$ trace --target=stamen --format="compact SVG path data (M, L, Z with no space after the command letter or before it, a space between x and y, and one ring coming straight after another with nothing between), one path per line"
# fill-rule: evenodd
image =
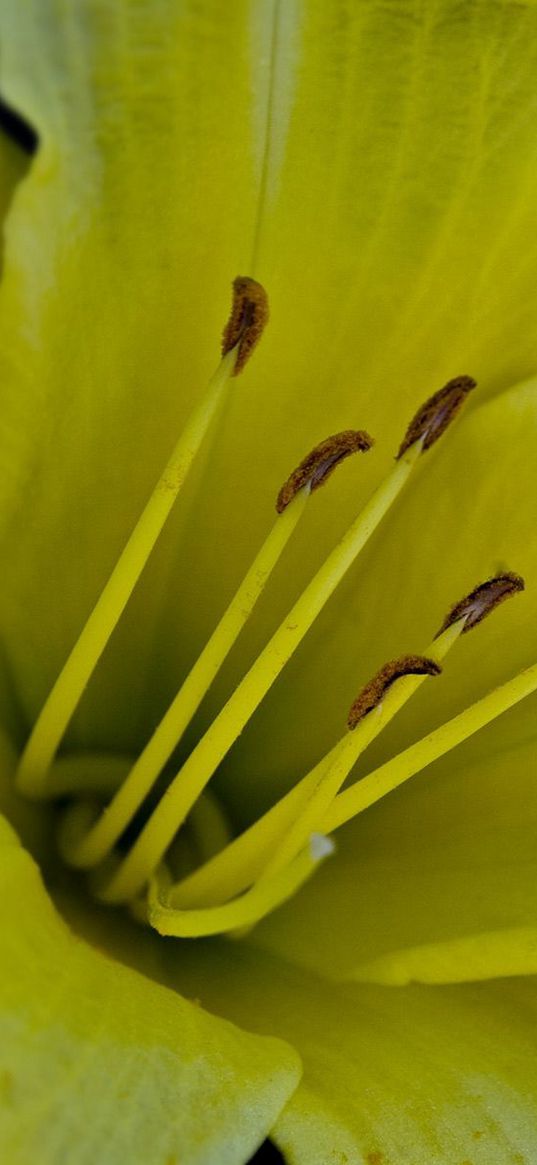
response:
M256 285L255 298L248 299L245 289L241 294L242 307L234 305L232 317L243 320L234 343L226 351L201 400L190 417L154 490L43 707L23 752L15 782L20 792L32 797L47 797L46 775L86 686L129 599L162 530L204 438L222 402L228 380L244 363L261 333L263 321L267 314L265 293ZM265 303L264 317L261 308L262 299Z
M206 789L193 807L188 822L193 844L199 860L203 862L209 860L232 840L230 825L219 802L209 789Z
M399 450L397 457L401 458L414 443L421 440L423 451L427 450L436 442L458 413L466 399L468 393L476 387L476 381L468 376L458 376L450 381L423 404L411 421Z
M198 937L230 932L239 928L250 927L293 896L317 870L320 865L333 851L333 844L326 837L321 840L318 834L313 836L309 844L290 864L270 878L258 883L235 900L219 906L183 911L170 905L166 891L161 889L158 878L151 878L148 900L148 917L151 924L160 934L177 937Z
M327 559L191 754L165 794L111 883L102 893L103 900L124 901L136 895L160 861L173 837L182 824L195 801L269 689L354 561L405 484L421 451L418 444L399 462Z
M348 726L350 730L354 730L360 721L381 703L388 688L397 680L403 676L411 674L436 676L441 673L441 667L436 661L417 655L407 655L385 664L379 671L363 688L351 706L348 717Z
M113 796L126 778L132 766L132 758L115 754L76 751L59 757L52 765L48 773L47 782L47 789L55 798L66 797L76 790L77 794L95 796L98 800Z
M136 896L160 862L170 843L213 774L355 559L401 491L422 451L423 437L419 437L398 459L392 471L320 569L196 747L174 779L110 883L102 889L101 897L106 901L121 902Z
M314 448L291 474L279 492L276 504L277 513L282 513L299 491L309 484L311 492L323 485L340 462L357 451L367 452L375 442L365 431L346 430L333 435Z
M537 691L537 664L534 664L491 692L456 716L340 794L330 807L322 823L322 828L328 832L332 832L460 744L529 695Z
M210 904L214 905L223 903L247 888L260 877L280 839L293 824L306 805L320 778L337 754L341 741L339 741L325 757L295 786L260 818L211 859L174 884L169 903L179 907L192 907Z
M141 805L180 740L248 619L298 523L308 502L310 490L301 488L278 518L235 595L197 661L121 787L85 838L72 827L62 831L63 856L68 863L80 868L90 868L106 856ZM355 444L355 449L362 448L362 442ZM68 815L75 811L68 809Z
M223 358L236 347L236 359L232 375L237 376L243 369L259 340L269 320L269 308L267 295L262 285L252 278L239 276L233 282L233 297L231 314L223 333L222 342L222 354Z
M376 715L364 718L356 730L348 732L310 772L256 823L204 866L170 888L169 900L175 905L188 906L209 900L219 902L245 888L254 880L272 873L300 849L309 833L319 830L324 834L330 832L324 828L323 815L362 753L418 689L430 673L422 672L413 674L403 673L386 696ZM452 627L427 649L433 665L444 658L459 637L462 624Z
M271 876L294 859L310 833L321 829L321 823L325 814L361 755L420 687L426 677L439 675L442 670L436 659L414 655L404 657L386 665L362 691L352 705L348 720L349 732L341 741L334 755L311 794L303 811L279 842L265 868L261 880ZM436 644L436 653L443 658L458 639L461 629L456 628L447 632L440 644ZM374 691L379 698L371 705L363 693ZM377 708L378 716L367 718L373 707Z
M442 634L450 625L460 619L464 619L463 633L467 633L479 623L501 603L511 596L524 590L525 586L523 577L511 572L504 572L480 584L471 592L452 607L442 625L438 634Z
M289 837L300 819L305 820L309 805L331 769L337 785L336 767L341 761L344 738L295 786L260 819L215 857L170 889L170 900L180 907L194 906L209 900L220 902L244 889L266 871L272 855L285 836ZM458 716L336 797L323 816L314 820L315 827L328 834L466 738L537 687L537 664ZM435 657L432 662L438 662L465 629L464 610L459 617L439 632L427 654ZM512 575L517 582L512 594L523 589L523 580L517 575ZM354 763L349 745L347 779ZM356 756L366 747L361 741ZM376 717L372 722L378 730L380 726ZM479 585L471 594L481 591Z
M408 778L410 765L425 767L427 754L432 760L439 747L445 750L460 739L461 731L467 735L481 727L491 715L491 709L496 714L537 687L537 666L490 695L471 711L455 719L444 731L438 730L428 738L428 743L422 742L361 781L350 791L354 796L341 795L352 802L355 814L365 809ZM381 730L373 721L372 732L361 718L358 733L361 737L358 749L353 749L348 739L342 741L339 751L311 794L309 804L278 845L262 876L267 877L292 859L303 843L304 832L316 829L329 833L334 827L334 817L329 813L336 803L335 798L358 757ZM411 686L407 691L396 690L388 695L382 708L383 726L407 700L415 687ZM448 627L436 641L436 654L440 643L443 656L455 637L464 632L465 622L459 619ZM437 666L436 661L421 657L407 657L410 662L405 674L420 674L421 666L431 663ZM393 679L388 679L390 684L402 674L396 660L396 665L384 669ZM433 755L431 755L431 738L433 742Z

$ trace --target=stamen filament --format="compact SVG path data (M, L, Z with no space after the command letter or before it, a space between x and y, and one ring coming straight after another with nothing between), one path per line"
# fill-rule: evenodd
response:
M166 892L159 886L159 879L152 877L149 888L148 918L151 925L162 935L181 937L198 937L229 932L253 925L290 898L303 886L333 849L328 839L312 837L310 844L290 864L270 878L253 886L249 891L224 905L184 911L169 905Z
M66 862L80 868L90 868L102 860L110 851L143 802L178 743L246 622L304 512L310 493L309 488L303 488L278 518L227 609L171 704L135 763L126 779L100 817L85 837L77 836L74 829L69 831L71 846L63 851Z
M323 818L322 825L323 832L332 832L385 796L413 776L460 744L522 700L537 690L537 664L534 664L491 692L456 716L359 781L353 786L339 794Z
M231 840L232 836L229 823L216 797L211 793L210 789L206 789L194 806L189 816L189 830L195 850L202 861L209 860L213 855L222 850Z
M325 834L331 833L481 729L537 689L537 663L494 690L452 719L336 796L321 819L315 818L315 827ZM315 789L322 786L322 777L338 759L339 742L324 759L283 798L224 850L170 889L170 901L179 906L194 906L209 900L218 902L238 893L268 869L267 859L284 832L290 828L307 806L308 801ZM432 655L445 635L444 630L427 653ZM460 628L462 633L468 624L466 618L453 625Z
M359 723L355 730L346 734L315 767L283 798L227 848L193 873L170 888L169 902L185 907L209 900L218 902L243 890L256 879L270 875L293 858L312 832L329 833L325 826L325 815L333 799L363 752L428 677L423 674L402 676L387 692L381 705ZM425 654L438 662L444 658L462 632L464 623L453 625L430 645Z
M245 889L258 879L280 838L296 819L324 771L338 753L339 741L328 754L295 786L263 815L219 853L174 885L170 895L170 902L179 907L190 907L223 903Z
M391 472L321 567L192 753L168 789L110 883L100 891L104 901L121 902L136 896L160 861L196 800L330 597L405 485L421 453L422 443L418 440L395 464Z
M98 800L113 796L127 776L132 765L132 757L115 754L77 751L58 757L49 770L47 778L47 791L54 797L65 797L75 791L82 795L94 796Z
M263 873L263 879L272 875L291 861L302 848L311 832L319 832L319 826L333 801L358 759L414 694L428 677L426 673L401 675L388 690L379 706L358 723L357 727L341 740L337 754L321 776L304 809L277 845ZM462 632L464 626L462 622L449 628L451 634L445 633L432 645L437 661L444 657ZM428 648L425 655L432 659Z
M17 789L26 796L41 798L47 796L46 775L87 684L128 601L162 530L197 453L223 398L226 386L234 371L237 350L233 349L223 357L202 399L191 415L151 495L78 639L51 690L34 726L21 758L16 777Z

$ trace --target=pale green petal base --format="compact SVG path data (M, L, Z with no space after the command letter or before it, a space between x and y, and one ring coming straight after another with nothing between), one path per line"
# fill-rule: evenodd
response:
M278 1121L273 1134L289 1165L532 1165L537 1156L537 1074L535 1048L537 1013L537 982L531 979L476 986L392 989L373 986L329 984L317 976L238 946L213 943L177 955L177 979L184 985L196 981L203 1002L255 1030L286 1036L302 1052L305 1078Z
M10 827L3 823L0 844L0 1161L14 1165L166 1165L243 1165L266 1135L299 1078L297 1055L283 1043L248 1035L229 1024L210 1017L196 1002L192 1003L123 966L72 935L50 904L32 860L20 847Z

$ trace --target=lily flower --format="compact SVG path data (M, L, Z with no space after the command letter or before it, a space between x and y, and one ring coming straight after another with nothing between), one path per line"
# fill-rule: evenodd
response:
M5 102L39 144L31 159L7 136L0 137L3 250L0 289L0 635L0 923L0 1159L8 1165L245 1165L269 1136L288 1165L525 1165L537 1157L537 946L536 873L537 541L535 537L537 345L537 8L529 2L246 0L227 6L212 0L5 0L0 13L0 86Z

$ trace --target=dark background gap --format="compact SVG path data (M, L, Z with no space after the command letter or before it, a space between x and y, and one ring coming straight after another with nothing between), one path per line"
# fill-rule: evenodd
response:
M7 104L0 95L0 130L23 150L29 156L33 156L37 150L38 138L36 133L29 123Z
M249 1165L285 1165L285 1159L276 1147L267 1139L254 1156L250 1159Z

